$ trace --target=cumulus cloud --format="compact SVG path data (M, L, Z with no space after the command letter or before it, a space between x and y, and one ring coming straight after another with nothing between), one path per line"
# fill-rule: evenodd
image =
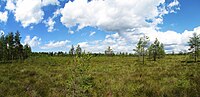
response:
M88 0L75 0L75 1L66 3L63 9L61 9L61 15L62 13L61 22L67 27L72 27L77 25L75 24L79 24L78 30L87 26L97 27L104 30L108 31L119 32L128 31L126 30L144 27L155 26L163 22L163 18L161 17L165 14L169 14L168 13L163 11L168 11L166 6L165 5L165 0L95 0L88 2ZM169 6L176 6L175 4ZM161 7L161 5L163 6L165 7Z
M104 40L99 40L87 42L81 42L77 44L80 45L81 48L87 52L97 53L101 52L99 53L104 53L104 52L108 47L109 46L113 49L115 53L120 52L128 52L132 53L132 49L134 48L134 45L130 45L126 40L125 38L121 36L117 33L113 33L115 34L106 35Z
M193 34L194 33L200 34L200 27L197 27L190 31L186 30L182 33L178 33L174 31L168 31L164 32L158 31L153 28L149 27L151 28L143 28L139 29L140 31L129 32L123 33L113 33L115 34L106 35L104 40L98 40L91 42L83 42L77 43L87 52L99 53L104 53L104 52L107 48L109 46L113 49L115 53L119 52L123 52L134 53L133 49L135 48L138 41L140 37L143 37L143 35L149 36L150 40L150 44L154 42L157 37L159 41L164 44L166 53L172 53L173 51L176 53L180 52L181 51L188 51L189 45L188 47L188 42L190 38ZM145 33L140 33L143 32Z
M39 46L41 42L41 38L40 38L36 36L35 35L32 39L30 36L26 36L25 41L24 39L24 44L27 44L31 46L31 47L35 47Z
M78 25L78 30L88 26L94 27L106 31L117 32L106 36L104 40L98 40L91 42L82 42L78 43L81 47L88 51L97 52L104 52L107 47L111 46L115 52L133 52L132 50L135 46L138 41L144 34L150 37L152 43L157 37L160 42L164 43L167 52L173 51L177 52L188 49L187 42L192 35L193 31L200 34L200 27L195 28L191 31L186 30L182 33L178 33L174 31L169 31L163 32L158 29L157 25L163 23L163 16L170 13L174 13L178 10L180 10L180 5L178 0L173 1L167 5L165 0L93 0L89 2L86 0L78 0L70 1L65 4L64 8L59 9L54 12L52 17L47 18L47 20L43 20L44 14L45 14L42 8L49 5L58 5L60 4L58 0L7 0L5 9L9 10L14 14L16 21L21 22L22 26L25 27L29 26L32 24L37 24L42 21L48 28L48 32L51 32L55 30L54 26L56 22L53 20L59 15L61 15L60 21L64 25L69 28L69 33L71 34L75 33L70 28ZM41 49L49 49L62 47L67 45L71 41L65 40L67 41L52 41L48 43L41 47ZM37 37L30 38L28 35L24 41L24 42L32 46L39 46L41 39ZM3 12L0 12L0 22L6 22L8 13L7 11ZM95 35L95 32L91 32L89 36Z
M22 26L25 27L26 27L32 24L37 24L41 22L43 20L44 12L42 9L43 7L51 4L52 5L58 5L59 3L59 1L57 0L8 0L6 4L6 9L7 9L14 13L15 18L17 22L21 22Z
M178 33L174 31L168 31L164 32L156 30L155 29L150 27L151 28L142 28L138 30L140 31L135 31L134 33L136 33L138 34L133 34L133 33L134 32L127 32L125 33L127 34L122 33L124 37L130 41L136 44L140 37L142 37L145 33L145 35L149 36L149 37L151 41L150 41L151 43L154 42L155 38L159 38L157 39L164 44L166 51L166 52L171 53L173 51L177 53L181 51L188 50L188 42L193 33L195 33L200 34L200 27L197 27L190 31L186 30L184 32L180 33ZM142 34L138 32L143 32Z
M30 25L31 24L38 24L43 18L44 13L41 9L42 5L41 6L41 1L39 0L18 0L16 4L16 6L15 15L14 15L16 19L16 21L21 22L23 27L26 27Z
M106 31L117 32L117 33L105 36L105 40L101 40L93 44L93 42L84 42L78 43L84 45L83 49L84 48L89 51L92 50L92 52L104 52L107 47L110 46L117 52L133 52L132 50L135 46L141 36L145 34L151 38L152 43L156 37L157 38L172 50L172 49L178 51L184 49L182 46L186 43L183 38L184 34L182 34L172 31L161 32L157 26L159 24L163 24L163 16L170 13L175 13L175 11L180 10L178 0L173 1L167 5L165 0L139 0L141 1L135 0L94 0L90 2L86 0L75 0L74 2L70 1L65 4L64 8L61 9L61 14L62 16L60 20L65 26L70 28L78 25L78 30L88 26L91 26Z
M67 43L71 43L70 42L69 40L64 40L66 41L55 41L57 42L51 41L43 46L41 46L41 49L50 49L57 48L66 47Z
M81 42L77 44L81 46L80 47L84 48L88 48L89 44L88 46L88 42Z
M8 16L8 12L6 11L4 12L0 12L0 22L7 22Z
M165 0L140 0L142 1L134 0L93 0L89 2L87 1L89 0L73 0L75 1L70 1L65 4L64 8L59 9L55 12L53 17L49 17L46 21L47 22L43 22L48 28L48 32L52 32L54 28L55 23L54 18L58 16L57 15L61 14L62 16L60 20L67 27L72 27L77 25L78 23L78 29L84 28L84 27L88 26L97 27L106 31L121 32L126 31L130 29L132 29L151 26L157 26L157 24L159 24L163 22L163 15L168 14L171 10L175 11L175 10L179 4L180 3L176 0L175 0L168 5L165 4ZM23 27L26 27L32 24L37 24L39 23L43 20L45 12L41 9L45 6L52 5L58 5L61 3L57 0L7 0L6 7L4 7L12 12L13 12L16 20L17 21L21 23Z

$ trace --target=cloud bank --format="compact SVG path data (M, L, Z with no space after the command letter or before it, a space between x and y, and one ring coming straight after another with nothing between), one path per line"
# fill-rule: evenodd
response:
M79 23L78 29L81 29L88 26L96 27L102 29L106 31L117 32L122 32L130 30L135 29L146 27L157 27L158 24L162 24L163 20L163 16L170 13L175 12L175 10L179 9L179 2L176 0L168 5L165 4L165 0L94 0L90 2L87 1L89 0L74 0L76 1L71 1L67 2L62 10L61 8L61 13L62 17L61 18L61 22L67 27L71 27L75 26Z

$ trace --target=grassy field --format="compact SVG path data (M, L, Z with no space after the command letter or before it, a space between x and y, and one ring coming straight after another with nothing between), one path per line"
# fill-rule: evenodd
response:
M0 64L0 97L67 97L78 96L105 97L200 97L200 63L185 62L185 56L175 56L168 56L155 62L153 61L146 61L144 65L138 62L136 57L92 57L91 61L82 64L87 64L86 69L76 70L80 68L73 65L79 62L74 61L72 57L32 57L28 59L23 62L3 63Z

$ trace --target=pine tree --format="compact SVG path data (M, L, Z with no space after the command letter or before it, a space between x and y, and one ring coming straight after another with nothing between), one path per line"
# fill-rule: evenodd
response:
M190 47L189 49L192 53L192 54L195 58L195 62L197 62L197 58L199 54L200 44L200 35L198 35L195 33L193 33L193 37L190 37L190 39L188 43Z
M25 46L24 44L23 55L23 59L24 59L28 58L31 54L31 48L27 43Z
M82 51L81 47L80 46L79 44L76 49L76 53L79 57L81 55Z
M69 54L73 56L75 54L75 50L73 44L69 52Z
M20 34L18 31L15 33L14 41L15 39L14 43L15 41L15 43L14 47L15 45L14 49L15 47L15 51L14 55L15 59L22 59L23 53L23 46L20 42L21 39Z
M2 33L1 37L0 42L1 40L2 45L1 43L2 47L1 46L2 53L1 51L2 60L4 63L7 59L7 50L5 37Z
M0 38L0 61L4 60L3 59L3 45L4 39L4 35L2 34Z
M148 49L149 54L149 58L153 57L153 59L155 62L157 58L161 58L164 57L165 53L164 49L164 45L158 41L157 37L153 44L152 43Z
M165 51L163 43L161 43L159 47L159 58L163 58L165 55Z
M6 38L7 45L8 55L8 60L13 60L14 58L14 36L13 32L12 32L8 34Z
M7 35L3 36L5 35L1 35L0 40L0 61L7 62L5 61L15 60L28 58L31 54L31 47L27 45L24 46L24 48L20 41L21 40L20 33L17 31L15 34L15 36L12 32Z
M144 65L144 59L146 51L147 45L148 47L149 37L144 35L145 36L140 38L138 43L137 44L136 49L134 49L134 50L138 56L139 59L141 55L142 57L142 61Z

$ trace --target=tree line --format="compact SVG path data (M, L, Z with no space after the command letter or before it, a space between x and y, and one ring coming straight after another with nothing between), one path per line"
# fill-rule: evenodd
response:
M147 54L149 59L153 59L153 61L157 61L156 60L164 57L165 55L165 51L163 43L159 42L160 41L156 38L154 42L151 44L149 44L149 37L144 35L144 36L140 38L137 44L136 49L133 49L138 56L139 60L141 60L141 58L144 65L144 59ZM187 54L192 58L194 58L194 61L197 62L197 58L199 57L200 53L200 35L196 34L198 33L193 33L193 34L192 38L191 36L188 42L189 50L188 48L189 52L188 53L182 53L184 54L186 55ZM179 54L183 54L181 53L179 53Z
M107 50L105 50L105 54L97 53L93 53L95 54L89 53L96 56L102 56L106 55L111 56L138 56L138 59L143 62L144 65L145 56L148 56L148 59L151 60L156 61L158 59L164 58L166 54L165 51L164 44L162 43L156 38L154 42L150 44L150 40L149 37L144 35L144 36L140 38L137 44L135 49L132 50L135 51L135 54L121 53L122 52L115 54L113 51L110 46L109 46ZM194 32L192 38L191 36L188 42L189 50L188 48L189 52L188 53L184 52L185 53L181 52L180 51L178 55L182 55L182 54L186 55L187 53L191 57L195 59L195 62L197 62L197 58L199 57L200 51L200 35L198 35L195 33ZM71 49L69 51L69 55L71 56L76 55L78 54L79 56L83 53L81 48L79 44L76 48L72 45ZM172 56L174 54L173 52Z
M12 60L23 60L27 58L32 54L35 55L39 55L39 54L43 55L44 54L52 56L56 55L57 56L68 56L66 55L72 56L76 55L80 56L82 54L87 52L81 50L81 48L79 44L76 48L72 45L71 50L70 48L69 53L60 52L56 53L51 52L47 53L33 53L31 52L31 48L28 44L22 45L23 44L19 41L21 40L20 34L18 31L14 34L13 32L6 34L8 35L1 34L0 37L0 62L4 62ZM140 60L144 63L145 56L148 56L148 59L155 61L158 59L162 58L166 55L165 54L164 44L162 43L156 38L154 42L150 44L149 39L149 37L144 35L144 36L140 38L137 44L135 49L133 49L135 52L135 54L121 53L114 54L112 49L109 46L107 50L105 50L105 54L97 53L88 53L95 56L102 56L106 55L113 56L125 56L123 55L131 56L135 56L137 55L139 60ZM188 42L189 49L187 49L191 52L187 53L188 54L194 59L196 63L200 53L200 35L193 33L193 34L192 38L191 36Z
M28 44L22 45L21 41L20 43L21 38L20 36L20 32L17 31L15 34L12 32L8 33L7 35L1 34L0 37L0 62L5 62L15 60L23 60L27 58L31 55L31 48Z

